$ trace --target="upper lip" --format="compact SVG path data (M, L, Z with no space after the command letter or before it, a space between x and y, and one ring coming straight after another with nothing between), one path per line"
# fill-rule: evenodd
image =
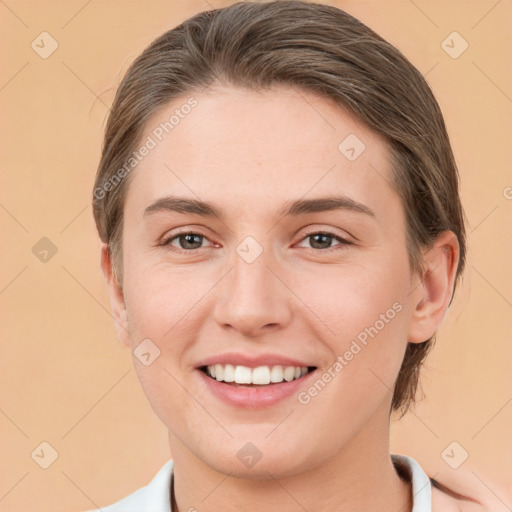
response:
M300 360L276 354L270 354L250 355L239 353L226 353L213 356L200 361L196 366L198 368L218 364L224 365L229 364L235 366L239 365L254 368L261 366L274 366L276 365L298 367L311 367L312 365Z

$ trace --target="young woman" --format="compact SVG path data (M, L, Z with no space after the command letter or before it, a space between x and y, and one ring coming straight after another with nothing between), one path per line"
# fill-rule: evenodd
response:
M168 429L173 459L160 470L151 483L103 511L337 511L422 512L458 510L475 504L427 477L417 460L389 452L389 421L391 412L405 413L414 400L420 368L451 300L465 261L465 235L456 168L442 114L424 78L400 52L359 21L333 6L295 1L245 2L198 14L155 40L135 61L120 84L110 115L94 191L94 216L103 245L102 261L119 339L132 349L136 371L152 408Z

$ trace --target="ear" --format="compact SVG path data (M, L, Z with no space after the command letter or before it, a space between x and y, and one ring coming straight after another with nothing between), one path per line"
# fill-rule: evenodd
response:
M452 231L443 231L437 239L434 245L423 254L424 270L421 276L417 276L417 280L413 285L413 304L412 317L407 340L412 343L422 343L432 337L443 319L450 304L455 284L456 274L460 253L458 239Z
M118 283L113 270L112 259L110 251L107 244L103 242L101 249L101 265L106 282L109 296L112 314L114 320L117 337L126 346L130 347L130 338L128 328L128 318L122 289Z

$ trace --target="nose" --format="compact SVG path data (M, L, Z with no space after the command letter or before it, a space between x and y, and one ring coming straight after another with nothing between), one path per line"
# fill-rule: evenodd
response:
M292 316L292 306L293 294L289 289L286 283L286 278L272 259L270 252L264 251L254 261L248 262L236 252L234 256L232 269L216 287L214 318L218 325L224 329L233 329L245 336L254 338L285 327L289 324Z

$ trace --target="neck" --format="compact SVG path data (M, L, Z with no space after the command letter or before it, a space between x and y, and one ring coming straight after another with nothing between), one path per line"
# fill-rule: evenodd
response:
M412 508L412 494L410 484L400 479L392 463L389 452L389 423L387 429L371 420L349 444L306 471L283 477L268 472L269 477L264 479L252 479L235 476L217 471L196 456L174 437L172 437L172 452L174 463L174 485L175 501L173 505L173 512L186 512L198 510L209 512L221 510L228 512L243 510L247 512L265 511L272 512L296 512L299 508L311 512L352 512L356 510L378 510L382 512L409 512Z

